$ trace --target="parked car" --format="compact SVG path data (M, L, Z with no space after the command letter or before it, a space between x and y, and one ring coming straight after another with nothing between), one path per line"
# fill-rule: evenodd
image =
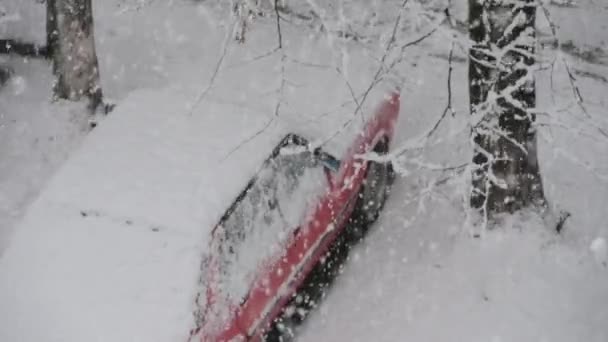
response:
M221 218L213 231L208 253L203 262L201 281L204 287L199 299L201 324L199 333L203 341L219 341L276 339L289 331L292 323L301 321L319 299L352 245L362 238L369 225L376 220L386 200L394 175L390 162L371 161L361 156L372 151L382 154L388 153L399 111L399 95L395 93L386 98L341 158L334 157L319 147L315 148L303 137L293 134L285 136Z

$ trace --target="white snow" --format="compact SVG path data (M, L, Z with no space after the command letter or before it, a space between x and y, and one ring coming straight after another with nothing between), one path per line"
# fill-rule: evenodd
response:
M608 245L605 239L600 237L598 237L592 241L590 245L590 249L594 255L595 259L599 264L603 264L605 267L607 260L608 262Z
M22 59L14 56L8 57L0 56L0 65L5 63L13 69L14 75L0 91L0 257L12 237L14 225L20 220L29 204L37 197L47 180L80 141L85 131L87 118L81 116L84 106L61 101L49 105L52 80L50 68L47 64L37 60Z
M50 101L52 74L46 61L0 56L0 64L13 68L13 78L0 91L0 341L185 341L192 327L200 268L212 227L284 134L296 131L320 145L348 121L348 129L325 146L338 158L363 120L351 115L356 107L350 91L362 95L374 76L397 14L404 13L399 43L411 41L429 32L439 20L444 1L412 1L406 11L398 12L399 1L285 2L301 11L314 5L328 31L351 30L364 38L350 43L296 18L282 22L283 49L278 52L275 17L253 19L242 45L234 43L230 32L235 20L228 15L228 1L94 1L95 33L104 94L118 107L83 140L87 121L82 104ZM404 151L397 169L403 172L379 221L353 253L329 295L301 328L298 341L608 341L608 284L605 209L608 198L608 140L599 131L608 131L606 94L608 90L607 8L601 1L579 2L576 7L549 6L564 46L559 54L547 47L542 52L545 65L558 56L552 72L548 67L537 74L538 97L540 130L539 152L545 190L553 211L566 210L572 214L559 236L546 221L527 211L506 219L501 226L489 231L470 226L463 206L468 191L466 174L437 170L469 161L467 67L462 46L456 44L452 85L454 118L449 114L431 141L421 139L447 105L447 56L455 33L444 25L426 41L403 50L404 60L385 81L401 85L402 111L393 147ZM40 43L44 41L44 6L34 1L5 0L1 6L0 35ZM585 114L576 103L564 62L568 64L584 97ZM379 86L373 90L360 112L364 118L385 92ZM467 17L462 2L456 2L451 14L460 22ZM540 16L541 41L549 35L548 23ZM422 13L423 8L435 8L436 12Z

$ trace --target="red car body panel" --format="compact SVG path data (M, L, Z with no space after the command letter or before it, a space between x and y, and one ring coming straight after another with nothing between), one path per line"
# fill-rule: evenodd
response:
M346 223L354 208L356 198L366 173L366 164L358 156L370 151L382 139L392 139L400 105L398 93L391 93L380 105L362 132L358 135L343 157L339 171L331 180L329 192L320 198L310 218L294 231L281 257L272 262L259 273L246 299L237 307L231 308L231 313L219 330L202 324L202 341L259 341L271 322L280 314L281 310L298 288L315 265L326 252L332 243L345 227ZM211 312L210 307L215 304L213 287L209 286L206 291L207 307L204 312ZM208 275L212 285L215 272L211 266Z

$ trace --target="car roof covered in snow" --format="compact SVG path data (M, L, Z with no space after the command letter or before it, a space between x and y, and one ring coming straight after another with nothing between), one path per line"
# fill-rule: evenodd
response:
M353 106L343 106L346 96L330 99L337 113L320 113L315 121L292 108L306 109L305 101L295 107L285 105L281 115L273 114L274 98L269 98L267 114L238 103L214 98L192 101L196 96L177 86L164 89L135 91L92 131L82 145L61 168L25 215L0 261L0 302L3 309L0 341L11 341L184 341L193 325L193 314L201 261L211 230L229 205L283 136L292 131L320 141L332 135L353 112ZM353 123L349 134L342 134L330 141L330 150L340 155L352 140L357 124ZM301 100L293 97L290 104Z

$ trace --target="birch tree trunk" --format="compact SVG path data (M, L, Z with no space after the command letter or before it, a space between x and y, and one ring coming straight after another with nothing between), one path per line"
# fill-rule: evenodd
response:
M79 100L86 96L90 101L90 107L94 110L102 101L102 91L100 85L99 72L94 40L92 6L91 0L47 0L47 41L53 61L53 69L57 79L54 89L55 97L72 100Z
M535 116L531 111L536 105L535 83L533 72L535 61L535 27L536 5L534 0L469 0L469 32L473 45L470 51L469 72L470 108L473 119L472 135L474 146L472 185L471 206L484 212L486 218L495 213L512 212L530 205L545 206L543 187L537 158Z

